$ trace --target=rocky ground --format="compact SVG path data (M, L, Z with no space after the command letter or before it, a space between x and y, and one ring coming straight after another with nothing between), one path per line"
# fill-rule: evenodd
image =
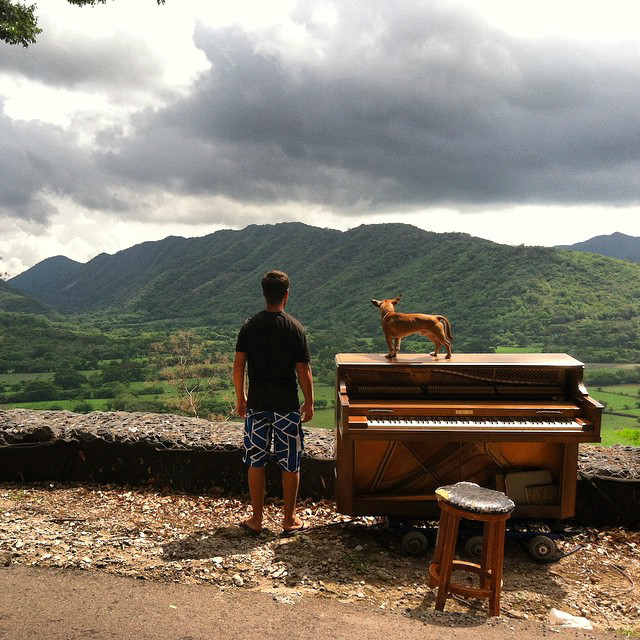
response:
M585 475L613 478L640 480L640 448L631 446L617 445L606 447L591 444L587 445L581 444L579 450L579 472Z
M258 537L249 536L237 525L249 514L246 502L238 497L179 495L157 490L108 486L18 485L0 484L0 563L42 567L80 568L145 579L185 583L209 583L221 590L255 590L268 593L279 602L294 605L304 596L312 595L344 602L356 602L380 610L392 611L427 621L435 620L433 590L426 586L426 563L429 557L408 557L400 551L400 536L372 518L352 520L335 512L333 501L302 502L301 513L309 529L291 538L280 537L281 504L271 500L266 509L266 530ZM535 564L514 539L507 542L501 624L516 619L545 622L552 607L589 618L598 628L615 629L629 636L640 632L640 531L575 529L559 545L567 556L551 564ZM449 600L446 608L452 618L484 616L484 603L460 600Z

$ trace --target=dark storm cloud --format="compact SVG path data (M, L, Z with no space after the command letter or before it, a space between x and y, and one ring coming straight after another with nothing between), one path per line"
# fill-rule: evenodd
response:
M250 203L298 202L323 204L343 212L381 211L443 204L462 208L498 204L545 203L565 204L590 203L629 204L640 201L640 57L636 47L622 43L606 45L544 39L516 39L461 11L421 2L395 4L380 0L365 3L345 2L338 6L338 21L333 29L313 24L313 3L301 3L293 17L310 37L306 47L283 42L276 31L196 30L195 40L211 63L211 69L200 75L189 95L162 109L141 111L133 119L133 134L116 128L99 133L94 155L70 143L60 129L0 119L0 170L10 178L0 183L0 206L38 220L48 215L36 195L43 189L68 194L87 206L125 210L127 205L108 196L121 185L124 193L157 188L180 194L220 195ZM98 47L104 55L87 54L88 63L73 65L67 52L53 51L52 63L0 62L46 81L72 87L92 82L125 83L143 75L147 60Z
M316 40L309 53L296 54L275 45L270 34L249 34L236 29L196 32L196 41L213 66L201 76L189 97L160 112L140 115L135 136L121 141L119 151L103 159L109 169L144 183L170 184L185 191L215 193L250 201L304 200L355 210L449 203L460 206L493 203L535 203L638 202L640 193L637 175L640 163L640 59L633 47L592 45L546 40L528 41L511 37L459 11L434 8L424 3L393 5L387 2L343 3L335 30L319 28L311 23L311 5L300 5L295 18Z
M146 45L118 35L100 38L91 38L78 34L56 33L54 28L48 26L35 44L27 48L0 43L0 72L16 73L45 84L68 89L92 89L101 88L116 92L153 86L160 81L161 65Z
M45 224L54 210L42 194L67 195L89 208L122 210L125 204L109 194L104 185L103 177L96 172L94 163L89 153L70 143L68 135L63 129L42 123L11 120L0 113L0 215Z

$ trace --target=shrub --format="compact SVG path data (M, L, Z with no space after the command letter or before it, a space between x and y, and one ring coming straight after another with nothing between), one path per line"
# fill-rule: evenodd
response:
M94 410L92 405L88 402L84 401L73 406L72 411L76 413L81 413L85 414L90 412Z
M74 389L79 387L87 382L86 377L77 371L69 370L64 371L59 369L55 374L52 382L57 386L64 389Z
M142 400L130 394L124 394L117 396L108 402L107 407L110 410L133 412L143 412L166 413L171 411L161 400Z

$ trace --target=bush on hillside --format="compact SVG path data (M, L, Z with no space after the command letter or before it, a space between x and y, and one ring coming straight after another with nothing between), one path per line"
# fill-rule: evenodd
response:
M83 401L73 406L72 411L75 413L80 413L85 414L90 412L94 410L93 406L89 402Z

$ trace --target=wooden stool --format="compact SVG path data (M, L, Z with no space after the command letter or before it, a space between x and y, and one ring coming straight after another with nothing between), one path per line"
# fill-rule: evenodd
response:
M429 566L429 586L438 588L435 608L443 611L447 596L453 593L470 597L489 598L489 616L499 616L504 548L505 524L515 506L513 501L503 493L483 488L473 482L460 482L456 484L438 488L436 493L441 513L436 546L432 561ZM481 564L456 560L454 558L460 519L483 521L483 546ZM451 574L457 568L476 573L480 579L480 587L470 587L451 582Z

